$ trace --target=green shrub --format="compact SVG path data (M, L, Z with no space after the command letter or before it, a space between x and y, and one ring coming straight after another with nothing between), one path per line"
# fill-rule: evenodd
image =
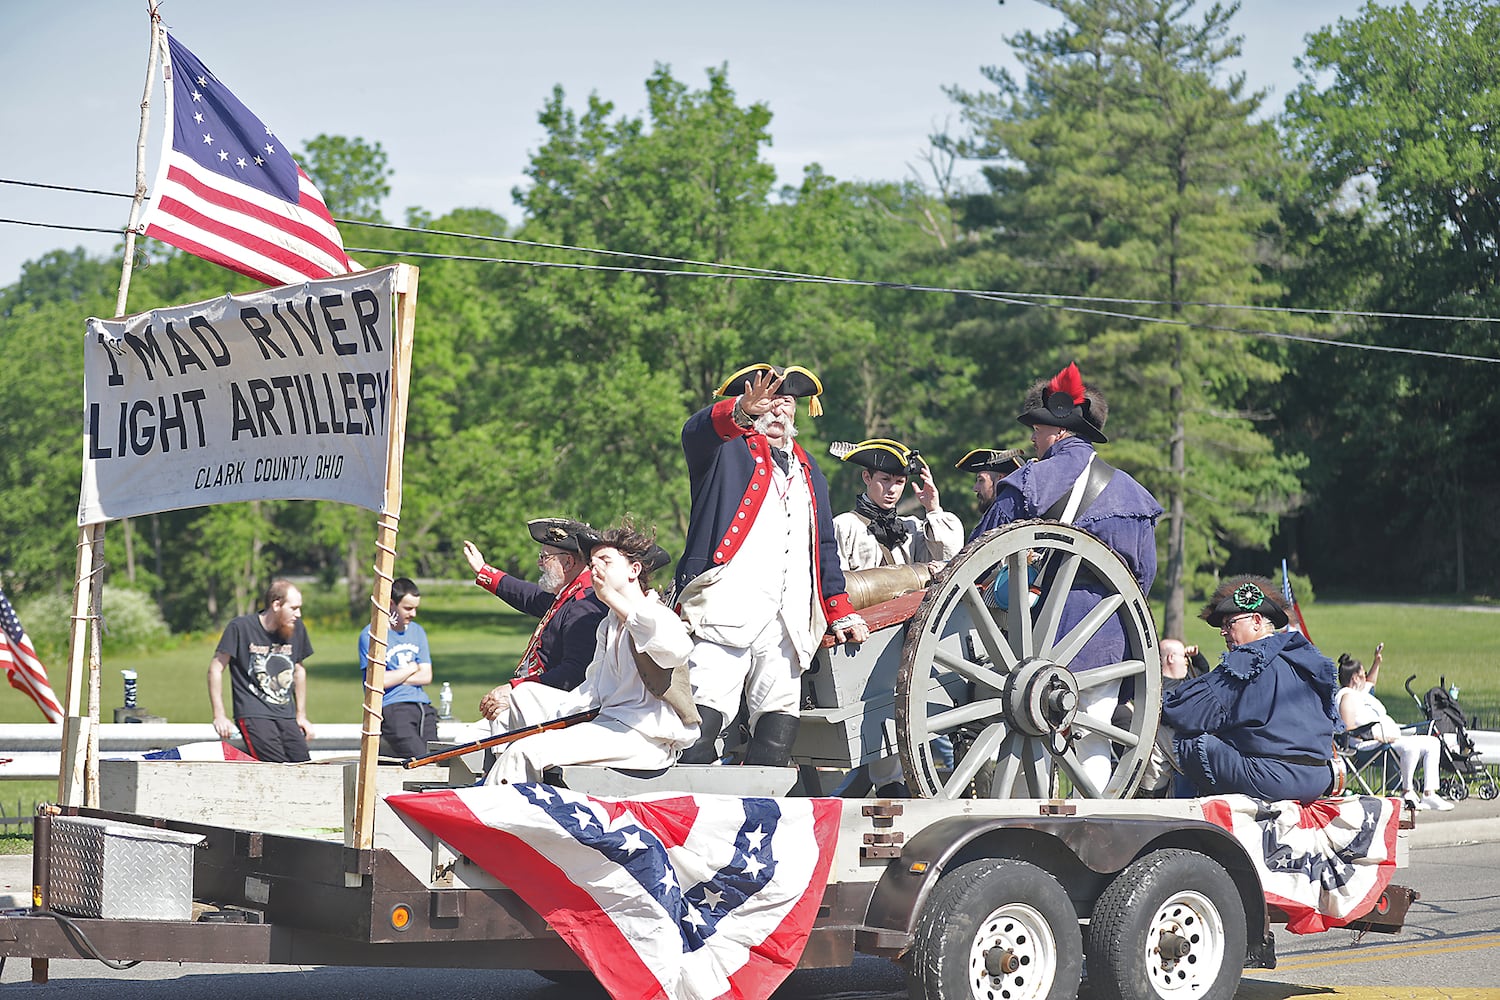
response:
M107 585L103 588L102 627L102 652L138 650L161 645L171 634L158 607L150 596L139 591ZM51 593L35 598L16 610L42 662L66 662L72 614L72 595L67 593Z

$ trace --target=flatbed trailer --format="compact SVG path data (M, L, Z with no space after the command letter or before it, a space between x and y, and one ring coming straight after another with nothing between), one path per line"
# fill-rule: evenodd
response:
M1203 819L1197 800L866 799L844 801L829 879L798 968L840 967L867 953L900 962L925 996L984 996L975 979L1002 981L1045 963L1045 990L1013 989L1014 996L1073 997L1088 953L1091 990L1098 996L1231 996L1245 967L1275 967L1274 910L1267 905L1255 864L1231 833ZM512 890L381 799L376 810L374 848L359 850L332 836L295 835L98 809L47 807L35 817L34 907L0 915L0 956L32 959L34 981L46 982L51 959L298 965L531 969L560 978L588 975L566 942ZM107 880L109 864L127 864L134 890L182 883L184 871L153 871L135 858L104 854L98 872L80 871L70 843L80 824L148 842L157 837L184 845L164 862L187 870L192 906L186 919L126 919L61 912L61 889L76 893L79 881ZM676 768L674 787L697 784L700 791L795 780L794 769ZM1416 893L1392 884L1350 928L1398 930ZM570 786L618 790L619 776L604 769L571 768L561 775ZM1184 934L1175 914L1187 907L1208 933ZM1021 932L995 930L995 914L1020 921Z

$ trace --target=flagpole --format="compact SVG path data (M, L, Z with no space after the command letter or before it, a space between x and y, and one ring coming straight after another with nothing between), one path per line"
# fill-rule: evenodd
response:
M68 677L65 690L64 725L59 772L58 802L67 805L99 806L98 763L98 740L101 618L105 522L81 526L78 538ZM136 186L126 232L125 249L115 311L117 317L125 313L134 260L136 237L146 193L146 144L149 127L150 98L161 52L159 0L147 0L151 34L147 71L142 98L136 160ZM88 683L87 715L83 701L85 655L87 659Z
M360 749L352 832L346 843L362 851L372 848L378 755L383 706L385 661L391 587L396 553L395 546L402 501L405 432L419 272L413 265L397 264L395 313L392 334L392 364L384 503L377 525L374 588L371 613L371 638L366 667ZM360 886L363 877L359 872L345 871L346 886Z

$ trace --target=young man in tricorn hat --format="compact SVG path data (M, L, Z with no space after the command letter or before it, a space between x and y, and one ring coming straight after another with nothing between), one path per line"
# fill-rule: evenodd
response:
M1174 743L1179 768L1199 795L1244 794L1267 800L1295 800L1308 803L1330 791L1338 680L1335 665L1296 630L1281 631L1289 622L1285 600L1269 579L1239 575L1220 584L1199 615L1222 633L1227 650L1218 668L1174 687L1163 699L1162 722L1177 731Z
M690 478L692 506L685 548L676 573L675 597L694 639L690 676L703 728L698 743L682 755L681 763L711 763L720 759L717 741L726 720L734 718L743 698L752 732L744 763L777 766L788 765L799 722L801 679L826 629L839 641L864 642L870 631L848 600L838 558L826 480L810 455L795 443L796 399L809 398L809 415L819 415L822 385L813 373L796 365L783 369L762 362L736 371L717 390L723 399L688 418L681 437Z
M853 445L838 441L829 450L843 461L862 466L861 477L865 490L856 498L855 509L838 514L833 520L841 566L846 571L897 565L934 564L934 569L957 554L964 542L961 521L953 514L944 510L927 464L916 453L899 442L888 439L869 439ZM896 509L909 480L915 482L914 493L924 509L924 518L900 515Z
M608 609L592 590L587 554L580 548L580 536L593 530L585 523L568 518L550 517L528 521L528 532L540 545L537 562L541 572L540 583L535 584L506 573L486 563L480 550L469 539L463 542L464 555L475 575L476 584L524 614L540 619L511 681L496 686L481 699L478 710L493 724L509 704L512 686L532 680L562 690L571 690L580 684L594 652L595 634Z
M1102 392L1084 383L1075 363L1069 365L1050 380L1038 380L1027 394L1018 421L1031 427L1037 458L1001 480L995 498L975 534L1016 521L1040 518L1074 524L1091 532L1113 550L1127 566L1145 594L1150 592L1157 565L1154 527L1163 510L1153 496L1130 476L1105 464L1093 447L1108 440L1103 431L1108 411ZM1121 700L1120 682L1091 684L1085 676L1089 671L1123 662L1129 656L1122 610L1105 622L1066 666L1080 677L1079 713L1108 724ZM1101 792L1114 770L1109 738L1080 726L1081 737L1072 744L1086 778L1094 785L1093 796ZM1090 576L1080 575L1066 600L1056 634L1065 635L1112 592Z

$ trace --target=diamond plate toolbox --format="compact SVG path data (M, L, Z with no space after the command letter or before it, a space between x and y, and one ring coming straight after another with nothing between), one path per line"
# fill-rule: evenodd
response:
M50 907L60 912L89 917L152 920L191 920L193 891L193 849L205 840L204 836L93 818L56 816L52 821L50 884Z

